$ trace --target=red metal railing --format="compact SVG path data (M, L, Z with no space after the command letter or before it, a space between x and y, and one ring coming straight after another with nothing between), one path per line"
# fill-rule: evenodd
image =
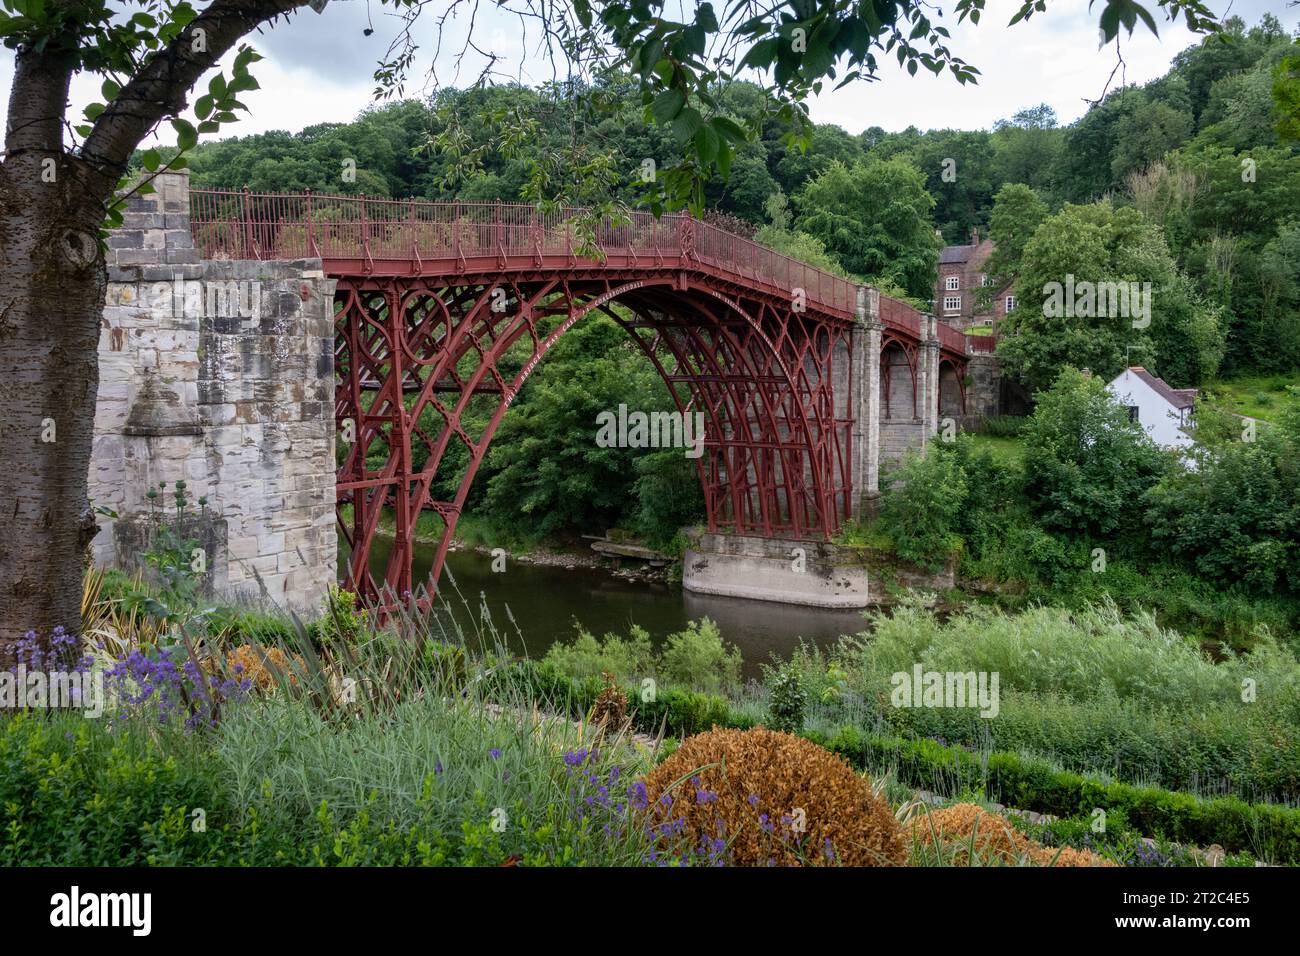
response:
M995 351L997 342L996 336L992 335L965 335L964 338L970 352L975 353L991 353Z
M964 354L966 350L966 338L965 334L949 325L941 319L936 322L938 339L942 348Z
M191 189L191 231L204 259L274 259L323 258L327 271L438 274L486 268L512 269L571 266L624 268L639 266L701 266L788 297L802 288L809 307L847 318L854 315L856 284L685 214L669 214L657 219L647 212L631 212L617 219L605 217L593 225L595 245L605 254L602 261L580 259L578 221L589 213L572 206L546 212L527 204L380 199L352 196ZM881 295L881 318L886 324L920 338L920 313L908 304ZM940 336L944 349L965 353L964 336L940 324Z

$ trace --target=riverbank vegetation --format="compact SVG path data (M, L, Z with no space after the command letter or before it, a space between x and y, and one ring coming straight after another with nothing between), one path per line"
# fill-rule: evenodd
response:
M1108 597L1128 609L1153 608L1165 623L1213 642L1247 649L1264 630L1293 643L1300 612L1300 475L1294 466L1300 449L1300 418L1293 413L1251 433L1237 420L1206 405L1199 413L1195 445L1180 458L1155 446L1106 390L1104 381L1067 368L1041 397L1033 414L1016 426L1018 455L1000 453L973 436L933 444L925 457L911 457L902 465L877 521L865 529L848 529L846 541L866 536L891 544L903 557L920 564L941 563L956 553L968 590L985 593L1007 608L1045 602L1076 606Z

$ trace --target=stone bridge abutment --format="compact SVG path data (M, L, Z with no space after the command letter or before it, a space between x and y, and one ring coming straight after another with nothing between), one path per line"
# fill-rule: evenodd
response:
M320 261L201 260L191 237L187 172L159 175L154 194L131 198L122 226L108 237L109 278L99 349L100 376L89 492L101 527L92 544L96 563L136 568L163 524L176 526L176 483L183 480L189 508L179 528L203 553L193 556L213 593L229 599L260 600L300 612L318 609L337 572L335 509L333 323L334 280L325 276Z

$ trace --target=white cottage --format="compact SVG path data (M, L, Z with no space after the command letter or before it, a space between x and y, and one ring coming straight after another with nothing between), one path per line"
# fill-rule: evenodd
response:
M1129 367L1109 384L1108 388L1121 404L1128 408L1131 419L1139 422L1155 443L1166 448L1182 448L1192 445L1191 432L1197 389L1175 389L1142 367Z

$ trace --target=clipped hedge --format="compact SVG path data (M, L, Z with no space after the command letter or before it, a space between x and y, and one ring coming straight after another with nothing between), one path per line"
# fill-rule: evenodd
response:
M1230 852L1244 851L1283 863L1300 865L1300 808L1248 802L1235 797L1201 798L1185 793L1122 783L1105 783L1079 773L1057 769L1046 761L1003 751L977 753L924 738L906 739L845 727L831 734L803 730L800 735L838 754L860 769L894 765L902 782L913 787L932 787L936 779L945 779L955 789L981 788L993 799L1013 807L1064 817L1090 813L1095 809L1122 810L1131 826L1147 835L1203 847L1217 843ZM639 731L685 737L717 727L744 729L756 725L752 718L735 712L725 699L709 695L659 688L652 702L641 702L634 687L629 689L634 725ZM540 696L575 715L588 712L600 690L599 681L573 681L549 666L525 660L510 673Z
M913 786L925 786L939 774L964 787L983 787L990 798L1018 808L1062 816L1092 813L1093 809L1122 810L1131 826L1148 835L1204 847L1216 843L1230 852L1245 851L1283 863L1300 864L1300 808L1251 803L1232 797L1203 799L1184 793L1122 783L1105 783L1077 773L1058 770L1045 761L1005 752L980 754L926 740L912 740L874 735L855 728L842 728L832 735L808 732L806 736L859 766L896 765L900 779Z
M629 701L629 715L636 730L655 735L662 729L665 735L682 738L709 731L714 727L746 729L756 724L750 717L734 713L726 698L703 693L658 687L651 700L644 700L640 687L626 687ZM557 710L578 717L589 713L604 685L594 678L570 679L550 664L522 660L500 678L548 702Z

